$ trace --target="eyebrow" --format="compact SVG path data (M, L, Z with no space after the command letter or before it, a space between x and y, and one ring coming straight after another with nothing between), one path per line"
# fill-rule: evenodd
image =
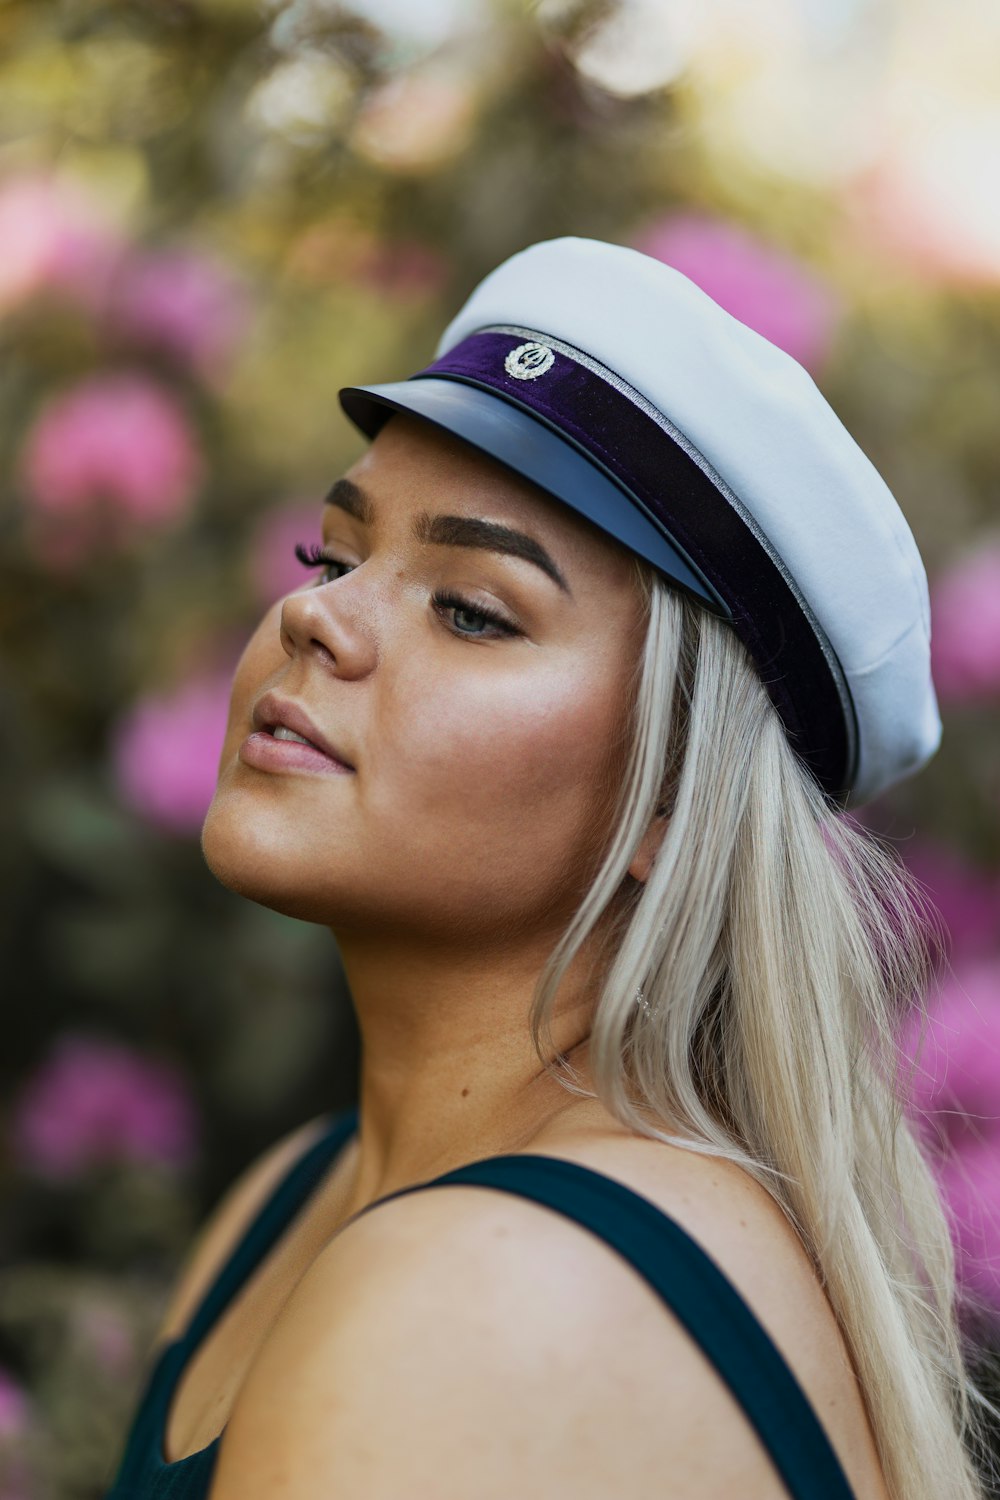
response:
M414 518L413 535L419 542L440 545L479 548L517 557L533 563L549 576L562 590L572 597L572 592L563 574L549 553L537 539L523 532L499 523L476 517L438 514L433 516L423 510ZM370 496L352 480L339 477L325 497L324 504L336 506L366 525L373 525L375 510Z
M335 505L367 526L374 522L374 508L366 492L351 480L344 478L338 478L324 499L324 505Z

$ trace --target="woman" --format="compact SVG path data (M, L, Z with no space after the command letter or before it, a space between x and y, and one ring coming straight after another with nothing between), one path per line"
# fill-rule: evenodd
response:
M233 891L334 932L363 1035L359 1110L306 1124L246 1172L210 1221L175 1294L112 1496L211 1496L213 1500L660 1496L699 1500L971 1500L982 1493L970 1457L969 1392L954 1317L954 1268L942 1207L898 1102L891 1028L929 979L923 928L898 862L842 812L920 768L939 743L924 569L895 500L797 363L729 316L680 273L621 246L570 238L534 245L495 269L443 333L435 362L408 382L342 391L342 405L373 443L328 495L321 542L297 549L317 576L270 609L241 658L203 849L210 868Z

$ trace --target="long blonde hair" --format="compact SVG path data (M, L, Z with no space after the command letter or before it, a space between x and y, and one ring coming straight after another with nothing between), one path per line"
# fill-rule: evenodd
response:
M980 1414L988 1404L969 1374L958 1318L952 1243L939 1192L905 1111L895 1036L903 1009L921 1002L933 973L926 904L893 851L830 803L793 751L754 664L733 629L667 587L650 567L635 559L647 630L630 695L631 740L603 863L539 980L530 1020L538 1054L552 1057L550 1021L560 979L599 922L615 919L589 1038L588 1063L596 1095L619 1120L640 1134L735 1161L766 1188L795 1225L831 1302L855 1365L892 1500L982 1500L985 1442ZM646 882L627 874L645 828L658 812L670 817ZM589 1095L566 1059L557 1057L556 1074L568 1091ZM634 1000L641 984L649 1013Z

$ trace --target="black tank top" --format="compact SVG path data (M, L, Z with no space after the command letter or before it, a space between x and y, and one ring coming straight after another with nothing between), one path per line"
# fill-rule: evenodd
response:
M634 1266L687 1329L745 1411L793 1500L855 1500L842 1468L807 1397L780 1352L737 1291L713 1261L681 1227L646 1198L599 1172L554 1157L512 1154L482 1160L385 1196L379 1203L426 1187L454 1184L492 1187L545 1204L596 1234ZM202 1450L169 1464L163 1456L166 1421L174 1389L198 1345L319 1183L358 1125L354 1108L332 1118L330 1126L293 1166L259 1211L203 1297L183 1336L164 1345L149 1373L125 1441L124 1453L105 1500L207 1500L222 1434Z

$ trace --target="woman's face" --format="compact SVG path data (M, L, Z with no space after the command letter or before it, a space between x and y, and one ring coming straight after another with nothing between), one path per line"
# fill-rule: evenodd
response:
M642 644L641 608L628 551L556 501L460 441L404 414L393 417L339 486L341 502L324 506L322 548L331 560L266 613L237 665L216 791L201 837L206 861L223 884L271 908L348 933L366 931L434 943L503 944L563 926L591 877L609 828L609 805L622 762L630 675ZM290 702L349 768L272 737L265 727ZM501 551L489 529L505 527L532 540Z

